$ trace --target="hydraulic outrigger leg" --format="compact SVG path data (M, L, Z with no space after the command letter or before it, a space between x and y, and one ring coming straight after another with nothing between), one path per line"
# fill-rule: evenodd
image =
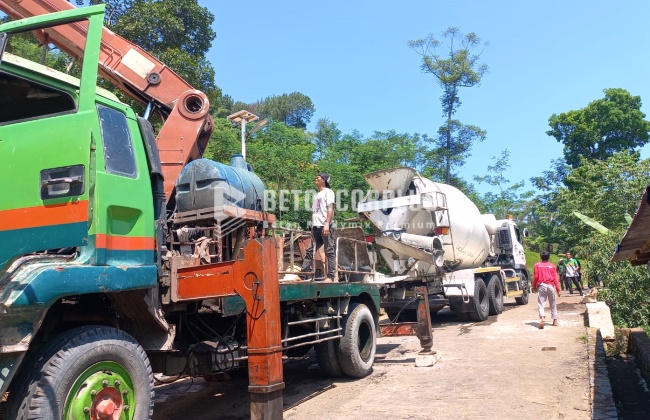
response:
M418 298L416 333L420 341L420 344L422 348L422 352L431 352L433 345L431 318L430 311L428 293L428 287L425 285L415 287L414 291Z
M251 400L250 413L253 420L271 420L282 419L283 405L282 391L285 385L283 381L280 309L280 298L276 248L274 239L251 240L245 247L242 261L228 262L191 267L179 268L176 275L177 285L174 300L178 301L198 299L204 297L214 297L238 295L245 301L247 322L249 389Z

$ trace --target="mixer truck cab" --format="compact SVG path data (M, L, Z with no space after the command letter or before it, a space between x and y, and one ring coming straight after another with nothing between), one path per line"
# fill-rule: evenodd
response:
M474 203L457 188L421 177L418 172L410 168L397 168L374 172L365 176L372 190L358 207L359 215L370 222L374 231L374 240L383 259L392 272L392 283L387 281L385 298L382 304L389 316L415 310L411 297L414 285L425 283L428 287L430 308L433 313L447 305L454 311L476 320L485 320L488 315L503 312L503 296L512 296L521 304L527 303L529 286L521 235L513 220L498 220L492 215L482 215Z

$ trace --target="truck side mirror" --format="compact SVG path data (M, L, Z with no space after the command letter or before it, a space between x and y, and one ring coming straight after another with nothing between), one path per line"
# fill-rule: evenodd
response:
M523 231L523 236L527 238L528 236L529 238L529 232L527 228L524 228Z

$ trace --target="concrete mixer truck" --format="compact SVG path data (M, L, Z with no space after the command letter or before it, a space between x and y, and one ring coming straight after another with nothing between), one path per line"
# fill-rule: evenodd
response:
M475 204L459 190L449 185L434 182L419 175L416 170L409 168L397 168L373 172L364 177L373 189L358 206L358 215L372 223L374 233L374 241L391 272L387 277L381 305L390 317L410 322L415 315L416 303L413 290L416 286L427 284L430 310L434 313L446 306L461 316L480 321L503 311L504 297L514 297L519 305L527 304L529 292L529 273L526 267L522 235L516 224L511 220L497 220L493 214L481 214Z

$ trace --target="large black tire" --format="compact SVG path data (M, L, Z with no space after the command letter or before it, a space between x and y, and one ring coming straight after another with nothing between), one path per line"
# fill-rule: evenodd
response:
M344 336L340 340L338 348L338 359L343 373L347 376L355 378L361 378L369 375L372 371L376 350L376 345L377 339L375 325L373 317L370 311L366 305L359 303L354 303L349 306L348 315L343 317Z
M497 315L502 313L504 308L504 293L499 276L493 274L489 279L487 287L489 306L489 315Z
M85 326L66 331L53 339L33 357L29 359L10 391L8 405L8 419L23 419L61 420L71 418L89 418L84 409L105 398L109 398L120 405L129 419L150 419L153 413L154 384L152 370L146 354L141 346L129 335L119 330L103 326ZM108 387L103 383L108 379Z
M516 303L519 305L524 305L528 304L529 299L530 287L526 273L521 270L518 274L520 281L520 285L522 285L523 295L515 298Z
M482 279L476 277L475 282L475 286L473 302L474 311L468 313L472 321L483 321L487 319L489 314L489 301L488 297L487 288L485 284Z
M338 359L339 338L335 340L330 340L318 343L314 345L317 360L320 367L327 376L334 377L340 377L344 375Z

